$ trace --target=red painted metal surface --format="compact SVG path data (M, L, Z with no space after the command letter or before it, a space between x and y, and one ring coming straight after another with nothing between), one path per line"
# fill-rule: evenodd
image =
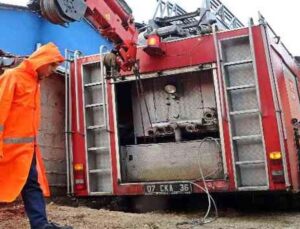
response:
M300 75L299 69L296 65L293 59L287 51L281 44L276 44L270 37L269 39L271 47L271 54L274 72L278 83L278 90L280 97L281 102L284 116L283 117L283 125L285 129L286 135L285 144L287 152L287 161L289 173L289 178L291 182L292 188L295 192L299 190L299 170L298 172L299 161L297 155L297 150L295 146L294 135L293 127L291 122L292 118L300 119L300 107L298 94L299 88L295 85L295 81L292 80L288 77L284 73L283 67L289 69L294 76L294 77L299 79Z
M262 124L267 157L268 163L268 167L269 181L271 181L271 172L270 161L268 160L270 152L281 151L279 139L278 127L275 110L274 102L273 98L272 93L271 81L266 56L261 30L259 26L253 28L254 49L257 68L258 82L260 95L262 118ZM275 189L273 182L270 182L270 189L273 190Z
M72 76L71 79L71 92L72 114L72 146L74 151L73 156L73 161L72 168L74 172L74 180L76 180L76 174L74 170L74 164L84 164L84 174L86 174L86 167L85 142L84 118L83 109L84 111L82 96L83 96L81 70L80 72L82 62L78 61L77 66L73 65L71 67ZM88 194L87 189L87 178L85 175L84 179L85 185L85 189L79 189L81 190L76 189L76 184L74 188L75 195L81 196L85 196ZM78 95L76 95L76 85L77 85ZM79 120L79 126L77 126L77 119ZM77 109L79 114L78 118L77 115ZM76 82L77 79L77 83Z
M205 63L210 63L215 62L216 58L215 53L215 49L213 40L212 35L207 35L205 36L179 40L168 42L161 42L161 48L166 54L162 56L152 56L148 55L144 50L143 52L143 47L138 47L137 58L140 62L140 73L154 72L158 72L166 70L192 66L199 65Z
M287 96L288 96L285 85L285 81L282 66L282 60L272 49L270 50L271 54L272 66L275 77L278 83L278 93L281 97L279 98L281 102L284 116L282 116L283 121L282 123L284 130L286 125L286 123L285 125L286 120L283 120L287 118L286 116L289 111L288 102ZM292 178L293 177L291 177L290 162L290 153L291 151L288 146L287 142L287 138L285 138L285 147L287 164L288 170L288 175L290 182Z

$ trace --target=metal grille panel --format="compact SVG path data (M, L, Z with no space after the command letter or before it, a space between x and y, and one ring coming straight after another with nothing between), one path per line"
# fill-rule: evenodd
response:
M254 72L252 63L244 63L244 64L228 66L225 66L226 82L227 87L238 86L244 85L255 84Z
M267 185L267 180L266 176L265 165L263 164L253 164L249 165L239 165L240 179L240 185L244 187L251 186L263 186Z
M231 140L233 153L233 158L235 165L235 176L238 187L255 187L268 185L266 173L265 153L263 143L261 125L261 118L259 110L257 84L255 72L252 57L251 47L249 38L248 36L225 40L221 41L221 51L222 55L224 79L226 87L227 97L226 95L229 112L228 117L230 121Z
M237 162L238 161L247 161L264 160L264 151L262 142L260 139L252 140L248 140L243 140L235 141L234 144L236 155Z
M251 89L235 90L229 92L228 95L229 105L230 111L240 111L245 110L258 109L258 105L256 92L255 88Z
M223 60L225 62L234 62L239 61L252 59L251 51L250 49L249 42L249 38L247 37L243 37L239 38L235 38L228 40L226 40L222 41L222 48L223 50L222 54Z
M233 136L240 136L257 135L261 134L260 128L259 117L256 113L252 114L247 114L239 115L235 115L231 118L232 124L232 132Z

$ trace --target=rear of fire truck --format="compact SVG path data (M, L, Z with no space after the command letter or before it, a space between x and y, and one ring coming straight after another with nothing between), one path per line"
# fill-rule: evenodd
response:
M250 20L249 27L245 27L219 0L209 0L200 8L189 14L178 5L159 1L154 18L140 30L136 57L132 59L128 58L135 49L125 48L119 44L112 58L107 58L105 46L100 48L100 54L85 57L78 51L66 53L71 63L67 65L66 80L68 100L66 112L67 118L68 183L70 192L78 196L125 195L184 194L212 191L216 192L269 190L273 191L288 190L297 191L299 187L298 162L298 121L300 114L294 107L300 107L298 82L299 70L293 58L284 47L270 27L261 16L259 25L254 26ZM122 1L107 1L112 8L116 2L122 6L122 10L117 12L121 19L131 20L129 7ZM103 16L90 9L97 2L89 0L87 18L99 18ZM110 36L114 42L119 40L114 36ZM131 32L132 37L136 36L136 32ZM126 25L126 32L131 27Z

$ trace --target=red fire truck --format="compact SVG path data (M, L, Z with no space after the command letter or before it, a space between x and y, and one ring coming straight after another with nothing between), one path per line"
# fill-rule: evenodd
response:
M203 185L211 192L255 191L288 191L297 192L299 188L299 136L298 132L300 115L299 87L298 83L300 75L298 63L281 42L279 38L261 15L258 26L250 20L249 25L245 26L218 0L208 0L204 7L192 13L187 13L177 5L159 1L155 17L138 36L126 4L122 1L102 1L88 0L78 8L84 12L87 19L116 45L117 57L108 60L110 68L105 63L104 46L98 55L83 56L77 51L70 53L72 60L66 73L67 109L67 122L68 178L69 192L80 196L125 195L182 194L203 192ZM43 1L44 15L57 23L65 22L64 17L71 21L73 14L64 15L65 10L55 11L49 1ZM114 66L119 66L120 71L115 71Z

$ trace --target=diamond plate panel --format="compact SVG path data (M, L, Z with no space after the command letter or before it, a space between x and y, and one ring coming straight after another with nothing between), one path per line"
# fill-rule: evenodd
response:
M234 151L236 152L235 161L247 161L264 160L264 152L263 145L261 139L249 140L248 138L247 140L243 140L235 141L234 144Z
M232 132L233 136L241 136L256 135L261 134L260 125L259 115L257 113L255 114L251 114L233 115L231 118Z
M251 89L235 90L229 92L228 94L229 106L230 111L238 111L254 109L258 109L258 104L256 90L255 88Z
M84 77L83 78L84 84L86 84L98 82L102 82L101 76L101 72L100 63L94 63L92 64L87 64L82 66L83 74Z
M223 61L226 62L234 62L243 60L247 60L252 59L249 40L249 37L242 37L240 38L236 38L228 40L225 40L221 42L223 53L222 52Z
M234 65L228 66L224 66L225 75L225 79L227 87L237 86L253 84L256 84L254 75L253 64L251 63L246 63L244 64Z
M163 77L146 80L143 80L143 85L144 91L143 95L137 96L135 85L132 88L132 104L135 134L138 136L143 136L143 131L142 124L143 122L146 130L150 127L150 124L144 100L146 100L150 115L151 121L152 123L171 122L186 120L202 120L204 110L208 107L212 108L216 108L213 81L213 79L210 72L200 72L196 73L190 73L186 75L181 75L169 77ZM171 83L177 87L177 92L175 96L167 94L164 90L164 86ZM140 105L142 109L142 116L141 118Z
M265 169L265 165L261 164L254 164L250 165L241 165L237 166L239 171L240 176L240 180L239 183L240 183L239 187L256 186L263 186L267 185L267 181Z

